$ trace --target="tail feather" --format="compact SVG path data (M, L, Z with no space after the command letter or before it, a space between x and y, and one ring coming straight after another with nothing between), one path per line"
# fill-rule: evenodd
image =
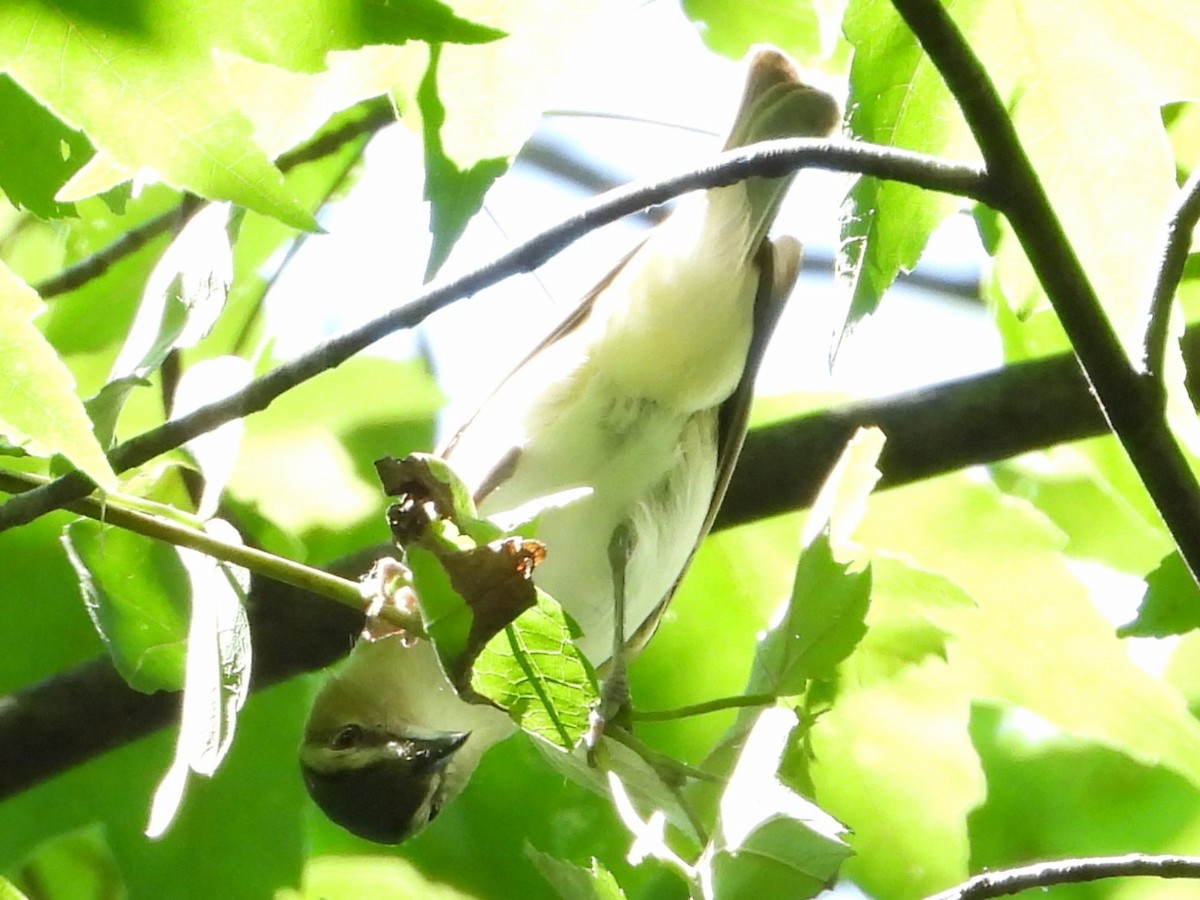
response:
M750 59L746 86L740 107L724 149L733 149L766 140L795 137L822 137L831 133L838 125L840 114L836 101L826 93L803 82L789 59L782 52L762 46ZM781 178L753 178L745 182L742 188L748 201L752 226L745 258L750 259L764 240L792 177L786 176Z

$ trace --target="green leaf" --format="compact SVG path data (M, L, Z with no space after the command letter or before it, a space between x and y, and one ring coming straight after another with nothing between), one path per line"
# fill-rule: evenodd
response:
M971 735L981 757L988 784L988 800L970 816L973 871L989 871L1027 863L1031 860L1109 855L1134 848L1143 853L1174 853L1200 823L1200 793L1182 777L1161 767L1142 765L1113 750L1067 738L1045 736L1036 728L1023 727L1022 718L994 708L977 707L972 716ZM1107 891L1081 892L1073 896L1104 896ZM1056 888L1046 892L1051 896L1062 891Z
M718 0L683 0L684 14L695 22L707 46L714 52L740 60L754 44L765 42L775 45L801 60L815 55L821 51L820 21L812 0L743 0L737 4Z
M21 864L17 880L35 896L48 898L125 897L127 889L102 827L96 823L48 840L39 845ZM0 900L7 900L4 889L0 885ZM10 897L25 896L14 890Z
M1200 590L1179 553L1174 552L1164 558L1156 569L1146 577L1146 589L1135 620L1117 629L1117 634L1122 637L1162 637L1184 633L1200 627Z
M486 41L500 36L498 31L461 20L436 0L414 0L402 6L365 0L333 5L315 0L245 4L227 1L211 3L191 2L95 10L88 6L23 5L9 10L0 44L0 66L62 121L85 132L100 151L61 196L83 196L147 170L174 187L258 210L300 228L316 227L253 138L251 125L238 108L236 93L225 82L213 53L217 48L286 68L315 70L323 66L328 51L411 40Z
M949 580L973 599L976 608L948 607L925 611L955 639L947 645L950 666L974 698L1008 703L1031 710L1067 734L1099 741L1139 760L1161 764L1200 784L1200 729L1177 690L1146 672L1131 662L1126 647L1100 615L1062 555L1064 536L1032 508L962 474L913 485L872 498L871 510L857 535L865 546L879 548ZM876 566L876 592L883 575Z
M176 691L182 688L187 627L187 576L174 547L89 520L77 520L66 527L62 542L79 578L80 589L90 617L118 671L131 687L146 693L162 690Z
M1041 3L979 4L978 15L958 19L1004 95L1012 98L1015 122L1025 148L1067 234L1131 359L1139 360L1145 298L1160 256L1159 246L1176 193L1175 165L1159 111L1162 103L1193 95L1200 76L1200 60L1194 50L1200 38L1200 11L1185 0L1171 0L1148 8L1134 0L1105 0L1080 22L1068 10ZM1024 312L1045 308L1044 295L1010 230L1004 229L995 265L1000 289L1012 309Z
M957 107L937 72L891 4L852 0L844 17L843 32L854 48L847 105L849 130L859 139L955 158L968 158L977 155ZM934 228L961 204L960 200L895 182L861 177L851 189L843 219L838 267L853 293L848 320L852 323L875 310L883 293L901 271L908 271L916 264Z
M814 896L826 888L851 850L841 838L846 828L780 781L778 773L798 719L793 712L778 707L762 711L750 731L721 798L715 835L704 856L711 868L709 894L719 897L777 898Z
M172 351L193 347L209 332L225 304L233 274L232 241L240 216L232 215L228 204L210 204L201 209L184 225L149 274L139 307L106 385L86 404L100 438L107 446L114 438L117 421L130 393L158 369Z
M74 206L55 201L54 196L59 187L84 164L93 151L87 138L78 131L67 127L33 99L7 75L0 74L0 121L21 123L21 128L6 128L0 136L0 186L14 206L26 208L39 217L46 218L67 216L74 213Z
M189 771L210 777L224 759L232 742L237 718L249 692L251 665L251 644L244 602L249 573L182 547L178 550L192 592L180 727L174 759L155 792L146 829L148 837L162 837L178 812ZM218 519L205 524L226 540L238 540L235 530Z
M527 844L525 852L543 876L555 889L563 900L622 900L626 896L610 871L593 856L590 869L555 857Z
M474 895L462 892L425 876L417 866L405 859L397 857L357 855L329 855L310 858L305 865L302 889L298 891L286 891L276 895L278 900L333 900L337 898L366 897L419 897L431 900L470 900Z
M0 900L28 900L27 895L19 890L6 878L0 876Z
M424 136L425 158L425 199L430 202L430 228L432 243L424 280L429 281L439 270L469 222L482 206L484 197L494 181L508 169L509 157L497 157L479 160L466 169L461 168L445 154L441 134L446 118L445 109L437 93L437 70L442 48L436 45L431 48L428 68L417 93Z
M967 828L967 814L984 799L987 788L969 737L970 697L957 673L942 661L930 657L924 663L904 668L895 677L840 694L832 707L816 719L811 731L811 777L822 806L850 828L849 842L856 856L846 864L846 874L870 894L878 896L920 897L965 879L970 853Z
M871 596L871 571L849 572L848 566L837 562L833 557L827 534L822 533L805 550L797 566L793 591L782 620L765 635L759 645L746 693L769 693L777 695L801 694L811 679L831 680L839 663L850 654L866 632L865 618Z
M59 452L102 487L112 489L116 487L116 477L92 431L92 426L76 393L74 379L31 320L45 307L36 294L0 262L0 370L6 375L6 386L0 397L0 431L14 443L35 455L46 456Z
M542 0L508 0L500 5L491 0L459 0L454 5L457 13L504 31L506 38L478 46L443 45L438 68L438 96L446 111L446 122L439 132L445 154L459 166L467 170L479 160L513 157L534 131L548 102L555 96L560 73L571 62L585 40L590 37L605 5L601 0L576 0L569 4L556 4L550 16ZM404 100L414 99L428 64L419 48L411 63ZM400 104L406 120L419 104L406 102Z
M558 604L538 589L537 604L490 641L475 663L472 687L507 710L520 727L566 749L574 747L588 727L588 712L598 699L595 674L572 640L575 635Z

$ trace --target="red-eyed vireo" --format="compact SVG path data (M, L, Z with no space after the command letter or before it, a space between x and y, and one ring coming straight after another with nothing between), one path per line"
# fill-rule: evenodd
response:
M636 648L648 638L700 540L708 531L742 443L754 377L767 340L798 273L801 249L795 239L767 240L767 233L791 178L759 178L690 195L625 258L498 388L441 452L475 495L482 515L493 515L575 487L590 490L582 499L542 512L537 533L547 552L533 579L581 626L580 649L600 669L624 640ZM421 829L463 788L485 751L514 730L503 711L461 701L442 673L430 644L361 640L345 665L319 692L307 725L300 760L309 792L333 820L365 838L395 844ZM773 138L828 135L840 120L833 98L803 83L784 54L764 47L751 54L745 94L726 145L729 149ZM623 604L624 620L619 630L614 619Z

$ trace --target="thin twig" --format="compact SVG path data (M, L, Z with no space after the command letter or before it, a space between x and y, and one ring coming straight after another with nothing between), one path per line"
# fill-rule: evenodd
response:
M179 547L189 548L301 589L324 596L358 611L362 611L366 604L358 583L245 545L231 543L214 537L206 532L179 522L124 507L109 498L103 503L89 497L65 505L66 509L88 518ZM0 489L12 492L28 491L37 481L34 476L0 471ZM421 627L418 623L388 619L389 623L408 630Z
M867 144L805 139L769 141L719 155L712 164L656 182L631 184L601 196L574 216L555 225L490 262L455 279L426 288L411 301L370 322L327 341L253 381L242 390L132 438L110 451L109 461L118 473L140 464L226 422L266 408L278 396L326 370L335 367L388 334L418 324L432 312L513 275L531 271L586 234L617 219L690 191L730 184L752 176L778 177L806 167L872 175L994 204L996 200L984 172L976 165L952 162L907 151ZM93 490L90 481L76 470L43 487L11 499L0 507L0 531L24 524Z
M188 193L168 210L127 231L104 248L34 286L43 300L73 291L108 271L113 265L132 254L163 233L180 228L206 203L203 199ZM373 133L396 119L390 102L385 98L376 98L361 105L363 116L318 136L304 145L281 155L276 162L280 171L286 172L300 164L328 156L350 141L362 135Z
M974 877L962 884L931 896L926 900L982 900L1014 894L1025 890L1065 884L1076 884L1117 877L1144 876L1163 878L1179 878L1200 879L1200 858L1169 855L1150 855L1134 853L1121 856L1067 859L1043 862L1017 868L986 873Z
M1164 419L1165 396L1159 383L1138 373L1128 359L1017 135L1010 114L984 68L939 0L892 0L896 8L932 60L958 102L983 155L994 191L994 206L1006 216L1064 328L1112 428L1130 458L1192 574L1200 585L1200 485Z
M1200 166L1197 166L1181 189L1177 206L1168 223L1163 243L1163 252L1148 308L1148 321L1144 340L1143 364L1145 372L1158 383L1162 384L1168 335L1171 304L1183 274L1190 249L1193 231L1200 216Z
M671 721L733 709L753 707L763 707L773 704L777 698L772 694L752 694L725 697L667 710L630 710L631 719L636 722L654 722Z

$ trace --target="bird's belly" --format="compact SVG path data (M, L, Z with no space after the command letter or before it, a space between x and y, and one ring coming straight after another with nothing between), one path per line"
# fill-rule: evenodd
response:
M592 493L563 507L543 511L535 536L546 544L547 555L533 579L562 605L584 633L578 645L595 665L610 657L614 623L614 587L610 547L613 534L625 522L635 537L626 567L626 638L636 631L672 588L690 556L706 516L714 488L717 453L715 409L682 416L650 401L619 398L596 379L561 409L543 411L537 444L523 449L514 472L480 506L487 516L569 488L588 487Z

